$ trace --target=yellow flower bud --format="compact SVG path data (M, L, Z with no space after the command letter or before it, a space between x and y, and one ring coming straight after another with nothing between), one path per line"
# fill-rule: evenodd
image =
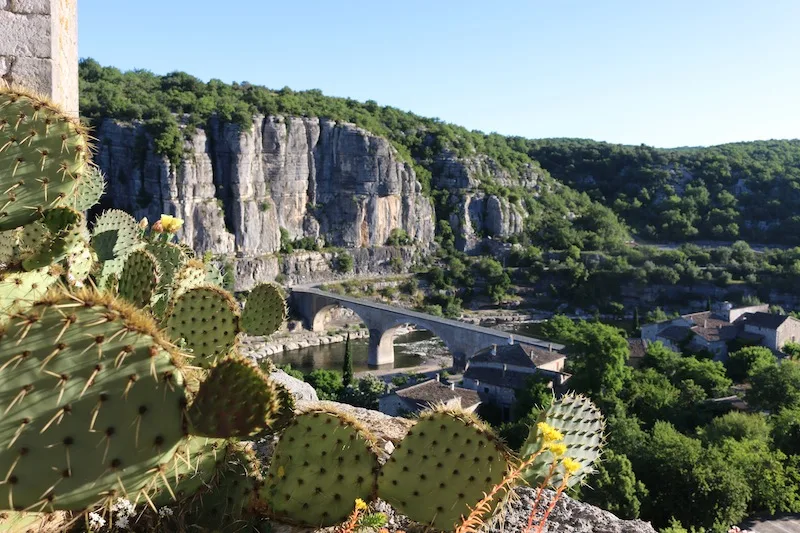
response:
M573 474L579 470L580 470L581 466L578 462L568 457L563 459L562 464L567 472L570 474Z
M543 439L545 443L558 441L563 439L564 437L562 433L548 424L544 422L537 423L537 428Z
M367 504L361 499L359 498L355 500L355 509L358 510L366 510L367 508Z

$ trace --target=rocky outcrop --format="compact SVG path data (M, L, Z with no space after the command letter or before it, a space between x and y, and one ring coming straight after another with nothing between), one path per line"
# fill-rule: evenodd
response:
M248 290L260 282L278 279L290 285L322 282L337 279L344 279L352 276L396 274L401 271L406 271L412 264L415 258L415 250L411 247L375 247L350 249L340 252L298 252L288 255L272 255L256 257L242 257L235 260L235 291ZM339 253L346 253L353 257L353 270L348 273L339 273L336 269L336 260Z
M276 252L280 247L280 228L285 228L291 238L312 237L330 245L354 248L383 246L393 229L400 228L423 247L431 244L434 232L434 212L411 166L401 160L389 141L351 125L315 118L255 116L251 130L244 133L231 124L212 121L207 129L188 134L182 163L174 169L166 158L155 154L152 139L143 126L104 121L97 130L98 153L95 159L108 177L109 187L102 206L123 208L138 217L157 218L163 211L186 220L181 238L200 252L231 253L254 256Z
M537 195L542 185L544 171L536 165L526 165L518 176L513 175L488 156L458 157L450 152L443 152L434 165L433 184L435 189L451 191L446 201L449 222L456 236L456 244L458 248L468 251L475 249L485 237L506 237L522 232L527 214L520 198L511 195L486 194L486 188L506 191L523 188Z

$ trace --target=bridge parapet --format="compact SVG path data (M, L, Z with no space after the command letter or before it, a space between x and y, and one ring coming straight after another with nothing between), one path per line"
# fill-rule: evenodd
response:
M453 355L456 366L463 366L470 357L482 349L492 345L512 342L562 350L563 345L494 329L483 327L370 301L344 296L314 288L299 287L292 290L292 299L295 307L302 317L306 327L319 332L324 326L325 315L332 307L344 307L350 309L361 318L370 332L369 355L369 365L376 367L394 364L394 333L399 326L409 324L430 331L441 339Z

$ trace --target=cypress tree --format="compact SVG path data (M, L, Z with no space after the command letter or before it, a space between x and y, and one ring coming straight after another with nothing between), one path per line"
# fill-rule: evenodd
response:
M350 345L350 335L349 332L346 339L345 350L345 354L342 373L343 374L342 379L343 385L346 387L352 383L353 379L353 362L351 350Z
M640 320L638 307L634 307L633 318L633 323L634 331L637 332L640 330Z

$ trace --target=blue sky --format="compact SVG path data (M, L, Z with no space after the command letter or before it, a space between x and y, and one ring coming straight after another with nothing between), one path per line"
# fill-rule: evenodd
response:
M746 140L800 137L800 0L639 0L635 1L519 0L285 1L258 0L218 1L204 0L79 0L79 54L122 69L142 68L161 74L180 69L205 80L246 81L274 88L320 89L326 94L374 101L483 131L530 137L575 137L665 147L707 145Z

